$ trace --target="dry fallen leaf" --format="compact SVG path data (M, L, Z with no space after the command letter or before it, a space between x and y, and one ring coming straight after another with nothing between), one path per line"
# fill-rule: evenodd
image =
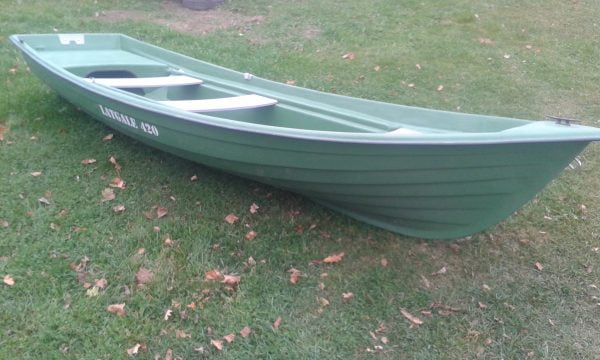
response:
M232 214L228 214L224 219L227 223L232 224L233 224L239 220L239 219L235 214L231 213Z
M540 270L538 271L542 271L544 267L543 266L540 262L536 262L534 265L535 269Z
M171 309L167 309L164 314L163 319L166 321L168 321L172 315L172 311Z
M494 43L493 40L492 40L488 38L479 38L479 43L482 44L489 45Z
M38 177L42 175L42 172L38 171L33 172L29 173L32 175L30 176L37 177Z
M340 252L342 253L335 254L324 258L322 262L327 264L336 263L340 262L345 254L344 252Z
M114 199L115 199L115 194L112 188L105 188L102 192L102 200L100 201L105 202L110 201Z
M439 85L436 90L439 92L443 91L444 87L443 85Z
M4 285L5 284L9 286L13 286L15 283L15 282L11 275L5 275L3 278Z
M256 238L257 234L257 232L255 231L250 231L245 235L245 239L249 241L250 241Z
M432 276L443 275L447 273L447 269L445 266L443 267L439 270L431 274Z
M418 326L423 324L423 321L417 317L413 315L405 309L401 307L400 311L403 316L411 323L411 326Z
M125 189L126 187L126 183L119 177L115 177L108 186L121 189Z
M50 205L50 204L49 200L45 197L42 197L38 199L38 203L39 202L42 204L46 205Z
M127 354L131 356L133 356L137 354L141 346L142 345L138 343L131 348L127 349Z
M259 207L256 203L252 203L249 209L250 213L254 214L258 212Z
M296 83L296 81L294 80L287 80L286 83L288 85L295 85Z
M100 278L102 279L96 279L95 282L95 287L102 289L106 288L106 287L108 283L106 279L104 278Z
M278 329L280 327L282 320L281 316L279 316L275 321L272 326L273 326L274 329Z
M140 268L140 269L136 274L136 280L137 284L141 284L142 285L150 283L153 279L154 275L153 272L145 268Z
M342 293L342 301L345 302L349 301L349 300L353 299L354 295L352 292L348 292L346 293Z
M298 269L292 268L287 271L290 273L290 282L295 285L297 283L298 279L298 278L301 274L301 273Z
M379 65L375 65L377 66L374 66L373 70L377 72L378 72L382 69L381 68Z
M349 60L354 60L355 58L355 54L353 52L349 52L345 54L342 57L342 59Z
M240 335L244 338L248 337L251 333L251 328L247 326L240 330Z
M119 164L114 156L111 156L109 159L109 161L114 167L117 173L119 173L122 168L120 164Z
M123 303L121 304L113 304L108 306L106 310L110 313L120 316L125 316L126 313L124 307L125 309L125 304Z
M213 339L212 338L211 343L217 350L221 351L223 348L223 342L220 340L215 340Z
M220 281L223 279L223 275L220 271L216 270L212 270L205 273L205 280L214 281Z
M222 283L223 283L230 286L237 286L240 282L241 278L240 276L232 275L224 275L223 278Z
M165 360L173 360L173 353L172 349L168 348L170 349L167 349L165 356Z
M5 220L0 220L0 227L5 228L9 227L9 222Z
M174 245L174 241L169 237L171 236L167 236L164 240L164 245L170 247L172 247Z
M186 333L184 330L177 330L175 331L176 335L176 338L191 338L191 334Z
M198 176L197 175L193 175L192 177L191 175L190 181L191 181L193 182L198 180Z
M113 139L114 135L111 133L109 134L108 134L101 139L104 141L111 141Z
M125 206L122 204L120 204L118 205L114 207L113 206L113 211L116 212L122 212L126 210Z
M387 267L388 265L388 260L385 258L381 258L381 261L380 262L382 267Z
M85 159L81 161L81 164L88 165L96 163L96 159Z
M232 334L229 334L223 337L223 339L227 341L227 343L232 343L235 339L236 335L234 333L230 333Z
M162 207L157 207L156 212L157 219L159 219L167 215L168 214L168 210L166 208Z

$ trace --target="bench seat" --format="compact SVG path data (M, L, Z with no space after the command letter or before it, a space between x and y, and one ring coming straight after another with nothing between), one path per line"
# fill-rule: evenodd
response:
M187 111L196 112L211 112L250 109L271 106L277 104L277 100L254 94L248 95L220 98L196 100L159 101L160 103Z

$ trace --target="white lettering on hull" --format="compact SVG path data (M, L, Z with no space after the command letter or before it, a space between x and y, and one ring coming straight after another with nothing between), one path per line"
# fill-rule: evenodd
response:
M146 123L142 121L139 121L134 118L109 108L105 107L102 105L98 105L101 112L104 116L132 128L141 130L147 134L159 137L159 132L156 126L151 124Z

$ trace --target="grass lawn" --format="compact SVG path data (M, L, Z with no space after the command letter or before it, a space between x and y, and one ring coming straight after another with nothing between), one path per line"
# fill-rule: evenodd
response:
M523 209L489 231L456 241L427 241L404 237L354 221L293 194L222 173L143 146L117 133L109 142L102 139L113 131L84 115L33 76L7 38L12 33L121 32L150 43L220 65L278 81L336 93L424 107L533 119L553 114L581 119L584 124L600 127L600 3L581 0L413 1L229 0L221 9L204 14L178 11L175 1L147 0L63 0L47 1L3 0L0 15L0 219L0 359L129 359L128 350L138 352L136 358L313 359L385 358L396 359L599 359L600 347L600 145L592 145L581 155L582 167L566 171ZM117 174L109 157L116 157L126 189L115 188L115 200L102 202L102 192ZM231 286L204 278L212 270L241 277L239 284ZM312 262L343 251L342 261L328 265ZM126 304L124 317L106 311L111 304ZM232 212L240 219L231 226L223 219ZM291 284L291 267L300 271L296 284ZM423 322L411 327L410 314ZM167 210L167 216L156 218L158 208ZM245 326L252 330L246 338L239 333ZM117 204L125 205L125 212L112 211ZM237 335L231 343L223 338L232 333ZM84 159L98 160L85 166Z

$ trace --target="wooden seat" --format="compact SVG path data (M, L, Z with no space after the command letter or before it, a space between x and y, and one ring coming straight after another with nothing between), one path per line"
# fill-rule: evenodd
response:
M250 109L271 106L276 104L277 100L254 94L248 95L212 99L192 100L164 101L160 101L160 103L187 111L196 112L210 112L235 110Z
M173 86L196 85L202 84L202 80L184 75L172 75L174 76L154 77L126 78L85 78L89 82L103 85L118 88L149 88Z

